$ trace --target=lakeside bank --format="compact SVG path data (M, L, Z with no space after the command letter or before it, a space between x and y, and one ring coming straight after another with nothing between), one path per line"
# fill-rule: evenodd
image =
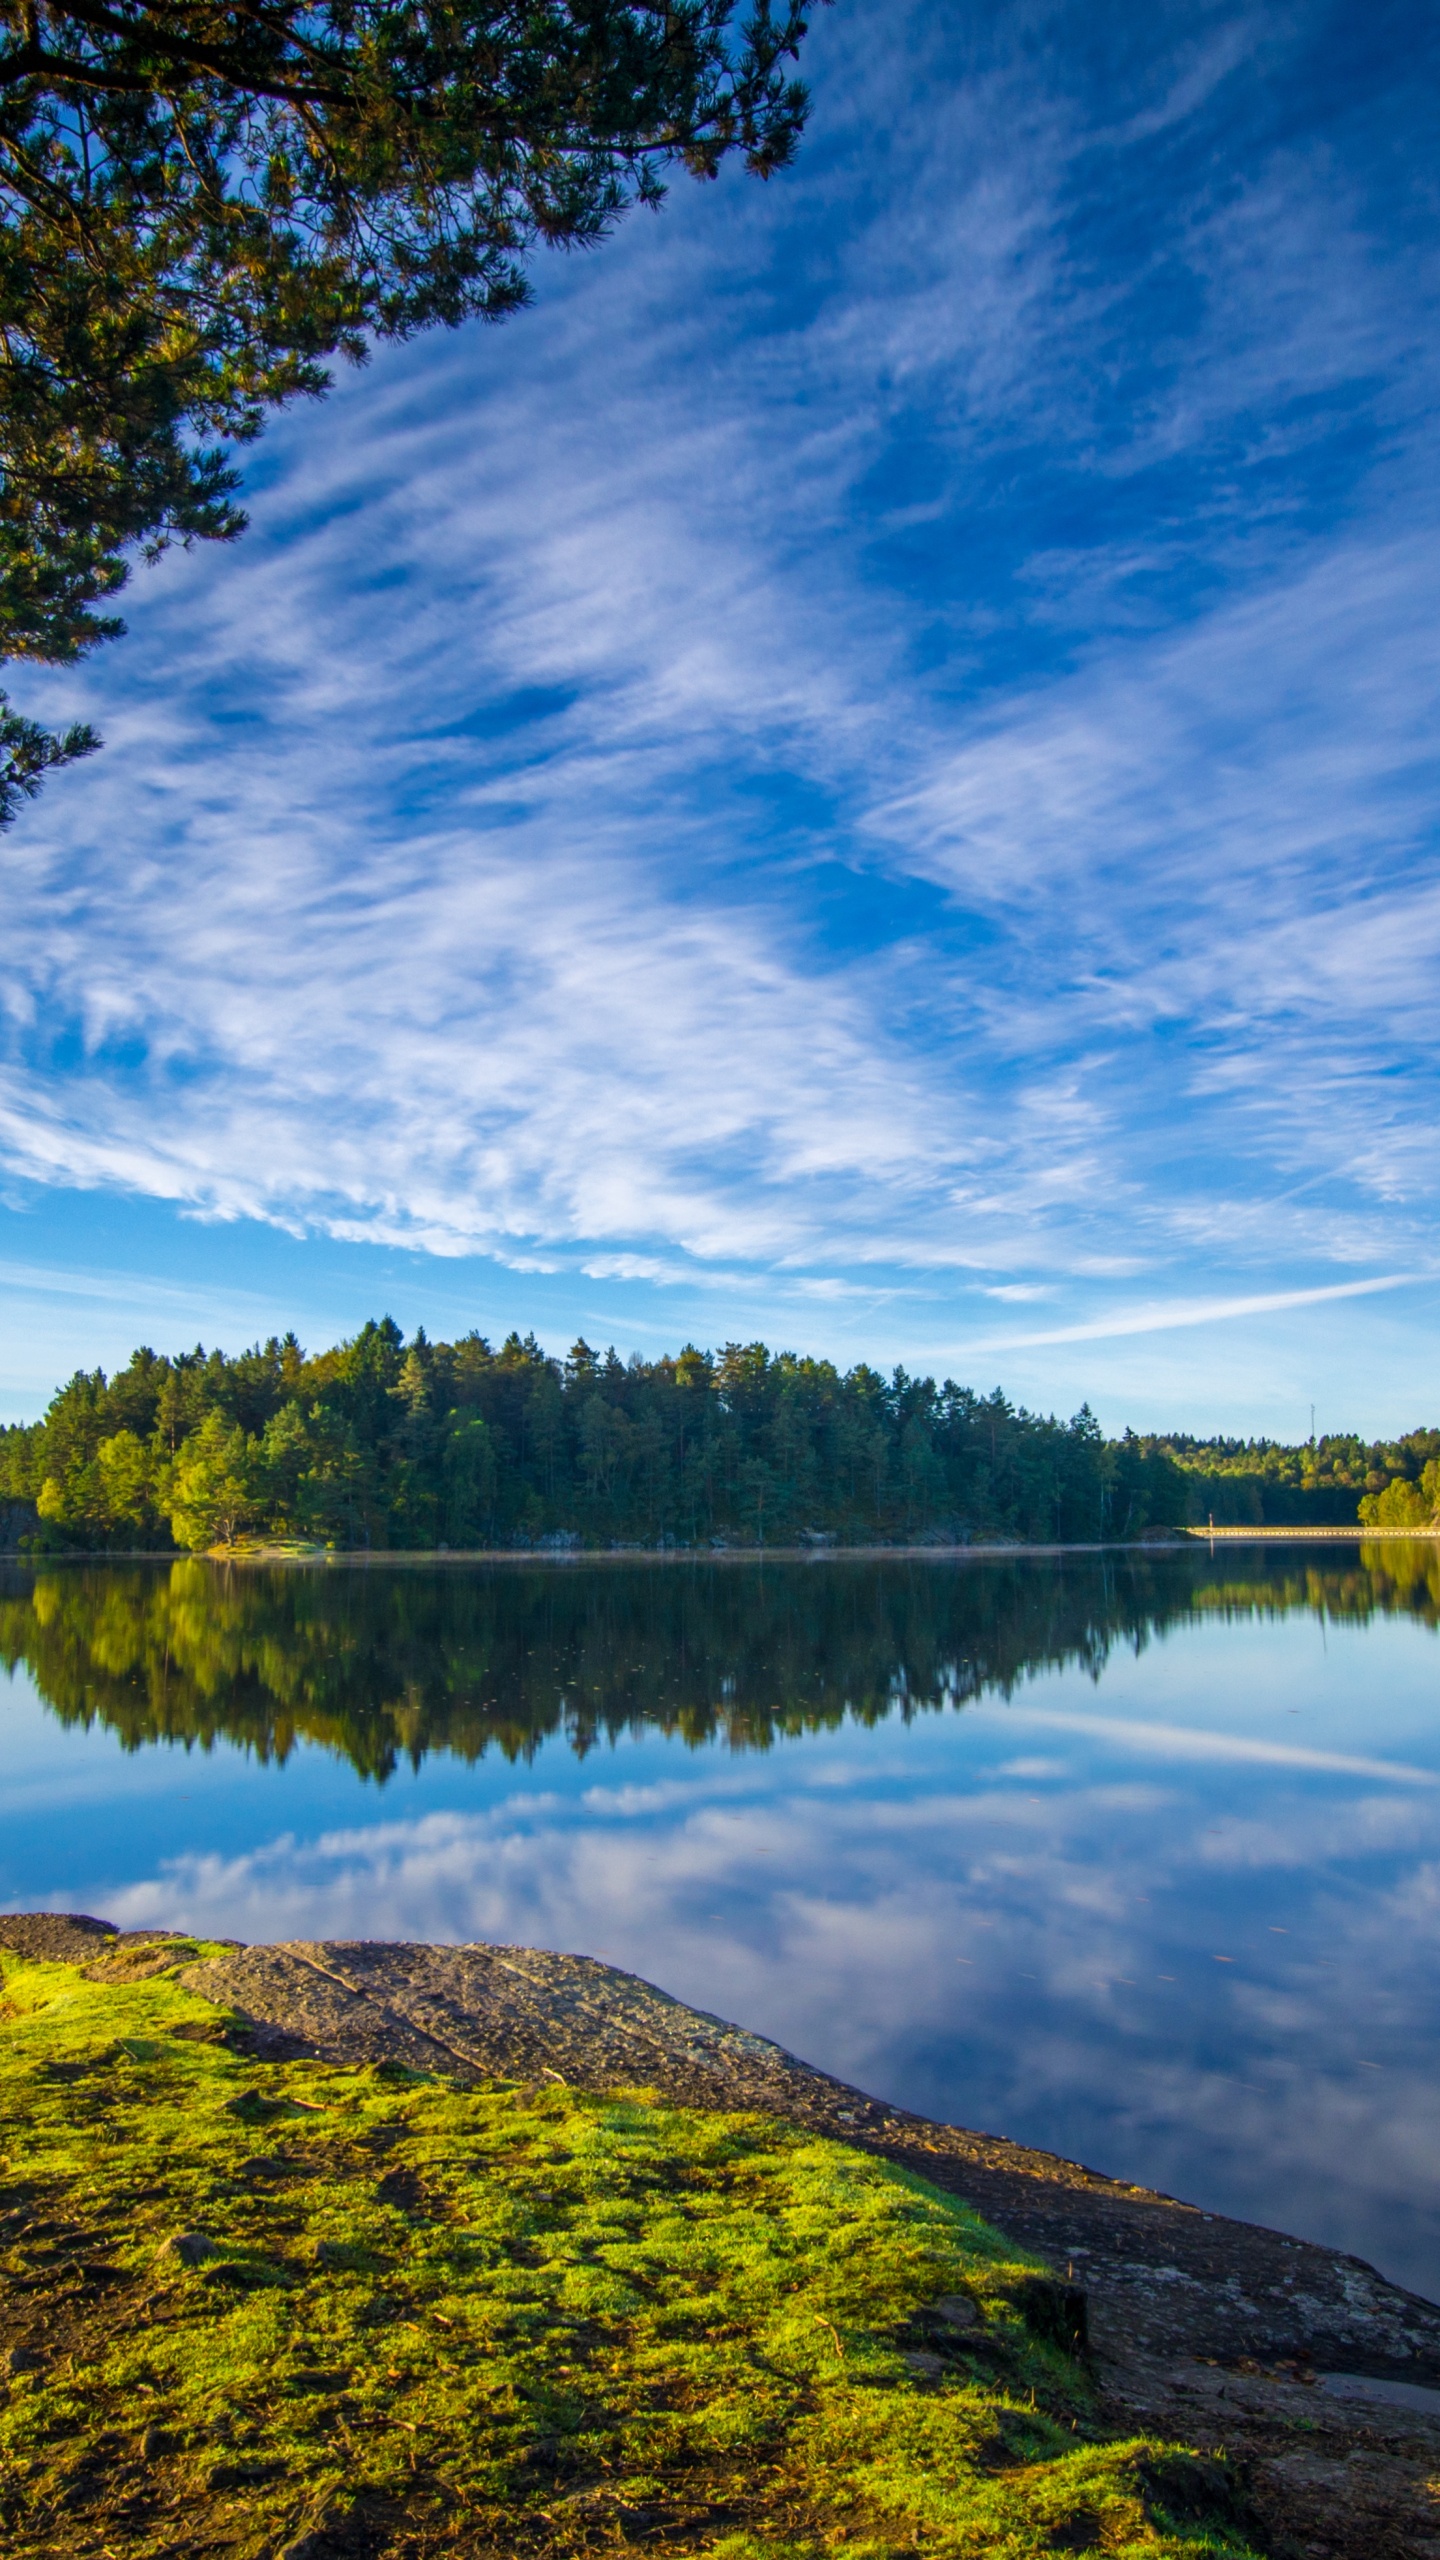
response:
M49 1913L0 1919L5 1984L4 2409L10 2548L30 2554L92 2550L114 2530L139 2554L214 2538L298 2557L454 2548L456 2476L475 2554L500 2548L565 2554L639 2540L739 2560L828 2549L842 2517L877 2552L923 2528L928 2549L1102 2550L1137 2536L1156 2556L1296 2549L1339 2560L1425 2554L1440 2443L1440 2312L1342 2254L1196 2210L1044 2153L898 2110L601 1962L518 1947L319 1943L247 1948ZM743 2461L709 2422L718 2395L752 2404Z
M1033 2258L931 2183L712 2089L693 2106L635 2084L633 2037L620 2089L596 2052L580 2085L511 2043L482 2070L440 2031L435 1980L425 1985L426 2026L391 2010L381 2034L308 2035L300 2014L341 1987L324 1949L259 1951L269 1984L240 2005L222 1974L243 1950L159 1933L119 1934L86 1917L31 1914L0 1923L5 2288L0 2295L0 2508L13 2554L240 2552L265 2560L466 2552L570 2559L639 2542L722 2560L817 2560L837 2539L875 2553L922 2539L939 2560L994 2547L1022 2555L1143 2545L1158 2560L1254 2560L1224 2465L1105 2417L1064 2315L1072 2297ZM369 1950L372 1995L386 1964L399 1950ZM574 2008L551 1982L555 2027Z
M878 1561L985 1562L1104 1555L1138 1558L1206 1546L1393 1543L1434 1546L1440 1539L1440 1524L1427 1528L1380 1526L1187 1526L1136 1540L940 1542L844 1545L826 1540L790 1546L715 1542L701 1546L650 1546L617 1542L588 1547L549 1541L530 1546L419 1549L347 1548L288 1541L241 1541L196 1551L174 1548L78 1548L0 1551L0 1560L44 1570L67 1563L110 1564L201 1562L441 1569L478 1564L566 1565L874 1562Z

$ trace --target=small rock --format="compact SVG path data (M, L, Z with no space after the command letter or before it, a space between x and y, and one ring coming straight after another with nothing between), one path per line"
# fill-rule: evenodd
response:
M944 2359L938 2355L924 2350L917 2350L904 2353L903 2361L911 2372L919 2379L934 2379L944 2374L947 2369Z
M146 2462L152 2462L173 2450L173 2437L160 2427L151 2426L145 2430L140 2443L140 2454Z
M956 2330L971 2329L980 2326L980 2313L974 2300L968 2293L941 2296L931 2307L932 2315L950 2328Z
M162 2254L177 2259L182 2265L195 2266L220 2254L218 2244L204 2232L190 2231L173 2236L166 2244Z
M7 2373L14 2376L40 2370L42 2360L38 2350L22 2344L11 2347L5 2360Z

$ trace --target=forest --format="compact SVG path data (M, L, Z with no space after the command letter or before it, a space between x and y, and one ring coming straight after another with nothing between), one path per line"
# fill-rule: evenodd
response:
M1104 1434L1087 1406L1066 1422L957 1385L739 1344L647 1360L576 1343L562 1361L514 1332L496 1349L477 1332L451 1343L406 1338L388 1316L314 1356L290 1334L233 1356L200 1347L172 1358L142 1347L118 1373L78 1371L37 1423L0 1430L0 1545L31 1554L198 1551L275 1544L374 1552L960 1544L997 1538L1042 1543L1136 1538L1175 1526L1237 1523L1425 1526L1440 1510L1440 1429L1381 1444L1334 1436L1303 1445Z

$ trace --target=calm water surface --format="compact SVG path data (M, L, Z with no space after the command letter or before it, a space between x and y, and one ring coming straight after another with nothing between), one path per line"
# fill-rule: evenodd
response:
M1064 2151L1118 2174L1358 2251L1416 2289L1440 2296L1440 1545L1416 1543L1035 1560L246 1569L207 1565L0 1567L0 1905L69 1908L259 1940L303 1935L507 1939L597 1954L752 2027L893 2101Z

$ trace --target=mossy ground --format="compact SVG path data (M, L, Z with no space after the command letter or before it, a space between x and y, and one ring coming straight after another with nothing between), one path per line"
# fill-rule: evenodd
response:
M158 1972L3 1960L0 2020L0 2515L8 2553L93 2555L466 2552L552 2559L636 2546L721 2560L963 2560L1091 2551L1166 2560L1246 2552L1226 2513L1224 2476L1174 2445L1104 2437L1081 2365L1036 2330L1034 2268L965 2208L881 2162L759 2116L714 2114L548 2086L468 2089L387 2069L258 2063L226 2040L227 2020L176 1978L195 1948L157 1953ZM931 2308L946 2295L974 2304L974 2326L946 2325Z

